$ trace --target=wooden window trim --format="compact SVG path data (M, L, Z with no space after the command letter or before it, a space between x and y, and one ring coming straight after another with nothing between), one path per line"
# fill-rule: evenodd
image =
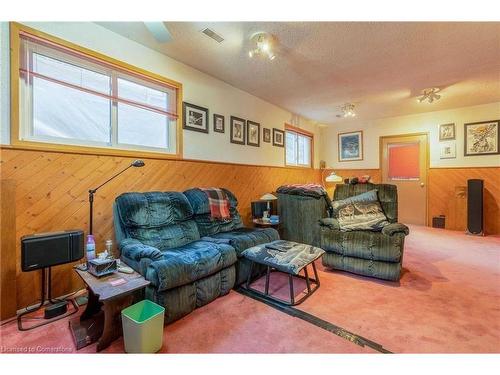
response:
M301 135L307 136L307 137L311 138L311 153L310 157L311 161L311 165L309 166L290 165L286 163L286 143L284 148L284 161L285 167L289 168L304 169L314 169L314 133L292 125L285 122L285 137L284 141L286 142L286 136L286 131L291 131Z
M181 83L105 55L21 24L14 22L10 22L10 79L11 119L10 123L11 127L10 141L13 148L43 151L54 151L100 155L140 157L145 157L149 156L164 159L182 159L183 151L182 111L183 91ZM39 142L20 139L20 86L19 82L21 33L26 33L53 43L98 60L117 69L135 76L140 76L153 81L173 87L177 92L176 110L177 114L176 133L176 153L166 153L143 150L130 150L115 148L84 146Z

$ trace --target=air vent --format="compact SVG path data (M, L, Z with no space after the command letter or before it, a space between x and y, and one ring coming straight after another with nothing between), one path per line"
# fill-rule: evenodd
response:
M212 39L219 43L220 43L225 40L224 39L224 38L212 30L208 28L206 28L201 31L201 32Z

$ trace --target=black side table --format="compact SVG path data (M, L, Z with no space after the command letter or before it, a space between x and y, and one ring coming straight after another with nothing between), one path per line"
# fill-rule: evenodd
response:
M282 236L282 222L281 220L276 223L276 222L271 223L270 221L265 221L260 218L257 218L252 220L253 223L255 227L260 228L273 228L277 230L279 233L281 239Z

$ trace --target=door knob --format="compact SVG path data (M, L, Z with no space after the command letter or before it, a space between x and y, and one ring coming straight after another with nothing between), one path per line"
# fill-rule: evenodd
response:
M420 184L421 187L424 187L425 185L422 181Z

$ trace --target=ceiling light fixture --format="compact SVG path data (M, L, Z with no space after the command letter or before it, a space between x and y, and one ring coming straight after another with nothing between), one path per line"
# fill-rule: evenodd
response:
M259 32L252 35L250 39L255 44L255 48L249 51L248 54L250 58L257 56L262 56L266 57L270 60L274 60L276 56L273 51L273 36L265 32Z
M428 88L423 90L421 96L416 100L420 103L427 100L429 103L433 103L433 102L438 100L442 97L440 96L442 95L436 94L441 91L441 89L436 87L432 87L434 88Z
M346 118L350 117L354 117L356 116L355 109L355 105L351 103L346 103L341 107L342 113L342 117Z

